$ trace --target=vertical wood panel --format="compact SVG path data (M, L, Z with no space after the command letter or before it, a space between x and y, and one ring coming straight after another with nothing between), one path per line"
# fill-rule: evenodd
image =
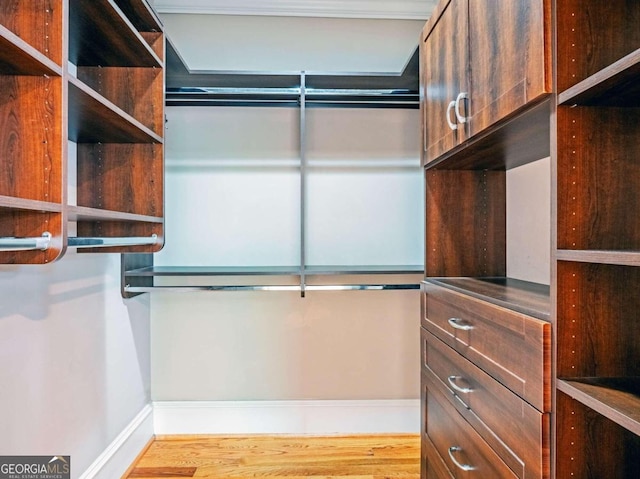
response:
M558 267L558 285L557 340L559 345L557 355L557 370L559 377L591 377L640 376L640 323L638 316L640 309L640 295L636 294L636 285L640 284L640 268L632 267L564 262L559 262Z
M558 0L557 5L557 16L562 34L558 35L557 76L558 90L560 93L636 49L640 43L640 3L635 0L586 1L580 0Z
M1 0L0 5L0 23L60 66L63 62L62 42L63 28L62 22L63 16L63 0Z
M469 53L471 85L471 109L470 134L474 135L529 103L551 92L551 72L549 64L551 58L550 31L551 27L550 18L551 12L550 1L510 1L474 0L469 2Z
M640 223L637 212L640 207L640 162L638 158L640 151L640 109L626 108L559 107L557 116L558 126L558 155L557 164L558 198L558 248L563 249L604 249L635 250L640 249Z
M427 170L426 175L426 244L426 276L504 276L506 272L506 175L504 171L440 170Z

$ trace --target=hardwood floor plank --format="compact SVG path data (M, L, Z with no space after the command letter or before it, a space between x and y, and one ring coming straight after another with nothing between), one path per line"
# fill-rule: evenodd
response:
M197 468L193 467L151 467L147 468L135 467L128 476L130 478L145 478L145 479L158 477L166 479L167 478L193 478Z
M419 479L420 436L411 434L395 435L304 436L272 435L236 436L164 436L156 439L139 459L127 478L159 479L189 477L199 478L244 479L252 477L290 479L310 478L319 479Z

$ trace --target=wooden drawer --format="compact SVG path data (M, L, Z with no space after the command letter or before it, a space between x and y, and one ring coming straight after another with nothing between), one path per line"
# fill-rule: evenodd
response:
M549 459L550 419L549 414L543 414L481 370L427 331L422 329L422 352L424 373L432 385L440 389L447 397L449 401L494 450L509 467L521 478L549 478L550 468Z
M425 283L423 287L422 304L422 326L440 339L542 412L549 412L551 405L550 345L551 325L546 322L448 289Z
M425 431L432 443L437 454L444 462L454 477L476 477L480 479L516 479L517 477L514 473L496 454L492 449L482 438L448 402L445 396L435 387L431 387L423 374L423 385L426 402L426 418Z
M421 460L421 479L454 479L454 477L448 469L443 459L439 455L435 449L435 447L429 438L425 433L422 433L421 438L422 459Z

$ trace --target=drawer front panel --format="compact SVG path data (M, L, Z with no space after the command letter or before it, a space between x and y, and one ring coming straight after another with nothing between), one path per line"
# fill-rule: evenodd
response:
M536 478L548 477L550 468L549 459L550 421L549 414L543 414L481 370L427 331L422 328L422 347L423 367L430 384L439 389L446 395L449 401L519 477Z
M550 381L551 327L549 323L437 286L425 284L422 297L422 326L426 329L542 412L550 412L551 394Z
M518 478L480 436L447 401L445 397L435 388L427 387L425 392L427 413L426 422L426 432L433 444L437 453L455 477L464 477L484 479L513 479Z
M444 461L439 455L429 437L423 432L421 436L422 457L421 460L421 478L432 479L454 479L454 477L448 469Z

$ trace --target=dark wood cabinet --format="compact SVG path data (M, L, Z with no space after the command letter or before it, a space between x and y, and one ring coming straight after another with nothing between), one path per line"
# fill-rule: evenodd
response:
M0 263L47 263L62 257L67 246L69 222L77 222L78 235L84 237L153 238L153 244L107 249L111 251L158 251L163 241L164 36L161 24L145 0L50 0L34 1L13 0L0 2L0 194ZM78 191L69 191L67 173L76 171L78 176L71 181ZM23 246L44 236L48 239L45 246ZM77 155L69 154L68 140L77 143Z
M426 162L426 278L421 319L423 358L423 477L458 477L443 447L465 428L472 428L492 450L484 453L491 463L504 464L518 477L552 477L560 479L640 478L640 340L640 302L636 293L640 285L640 224L635 215L640 203L640 28L640 2L557 0L553 2L469 1L469 115L467 139ZM507 171L540 158L551 155L551 272L549 285L526 283L506 277L505 178ZM424 96L424 118L430 119L428 97ZM554 63L550 66L550 45L556 44ZM555 90L551 97L551 71L555 76ZM497 470L484 477L501 477ZM514 434L523 442L513 446ZM527 415L516 420L516 411Z
M422 36L423 126L426 207L425 226L425 281L422 291L423 477L492 477L551 478L553 388L551 294L549 283L538 284L507 277L507 171L548 157L551 149L552 73L552 1L517 2L478 0L442 2L426 26ZM458 123L450 129L446 121Z
M423 164L427 164L460 146L493 125L509 118L536 102L544 100L552 92L551 19L551 0L539 0L531 2L484 0L443 0L432 14L423 31L421 39L423 116L427 128L423 128Z
M468 77L467 18L467 0L452 0L441 4L432 15L432 19L425 28L420 46L422 61L422 84L424 125L429 125L423 129L423 163L427 163L453 148L467 138L467 127L460 123L456 115L456 107L460 116L463 99L461 95L469 91Z

